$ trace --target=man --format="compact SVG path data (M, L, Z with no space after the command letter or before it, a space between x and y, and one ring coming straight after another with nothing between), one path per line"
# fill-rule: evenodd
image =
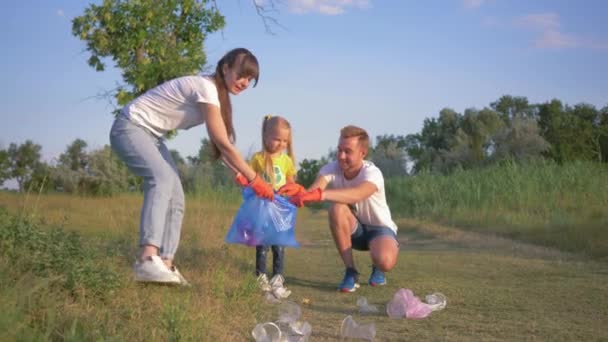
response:
M386 285L386 279L384 273L392 269L396 264L399 247L397 240L397 226L393 221L386 201L383 174L372 162L364 160L369 149L369 137L364 129L354 126L346 126L341 131L336 160L322 167L317 178L307 192L301 192L291 198L291 202L300 207L305 203L326 200L332 202L329 212L329 223L335 243L346 269L343 280L339 287L340 292L354 292L358 286L358 272L355 266L352 250L369 250L372 262L372 271L368 281L371 286Z

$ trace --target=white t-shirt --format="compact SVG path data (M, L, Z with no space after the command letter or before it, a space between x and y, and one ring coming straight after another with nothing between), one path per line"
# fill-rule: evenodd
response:
M187 129L204 123L204 118L198 103L208 103L221 107L215 82L211 76L195 75L172 79L149 90L129 103L123 108L122 113L134 123L146 128L159 137L172 130L179 129Z
M354 204L357 218L362 224L376 226L381 226L390 228L397 234L397 226L392 219L389 207L386 200L384 182L382 172L370 161L364 160L363 165L357 176L349 180L345 179L344 174L336 160L325 165L320 169L319 173L328 183L331 188L338 189L355 187L367 181L376 185L377 189L371 196L361 201Z

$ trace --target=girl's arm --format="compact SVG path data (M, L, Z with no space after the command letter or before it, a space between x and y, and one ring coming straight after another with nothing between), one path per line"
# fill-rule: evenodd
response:
M244 159L234 145L229 140L220 110L217 106L205 103L199 104L201 112L203 113L209 137L213 143L217 146L221 154L221 157L225 164L236 173L241 173L248 181L252 181L256 177L256 173L254 171Z

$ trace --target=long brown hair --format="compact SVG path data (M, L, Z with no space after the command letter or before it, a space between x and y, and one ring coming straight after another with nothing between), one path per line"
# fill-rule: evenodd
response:
M264 166L266 175L270 178L271 184L274 188L275 180L274 169L271 156L267 151L266 138L267 132L275 127L285 128L289 130L289 136L287 144L287 153L291 160L295 162L295 158L293 150L292 137L291 126L288 120L279 116L265 115L262 126L262 151L264 159Z
M235 144L236 138L232 118L232 108L229 94L225 80L225 76L223 70L223 66L227 65L229 69L238 68L237 77L253 78L255 80L254 87L257 85L259 77L259 65L256 57L248 50L244 48L235 48L224 55L217 64L215 72L213 75L217 89L220 105L220 109L226 131L231 143ZM213 158L218 159L221 155L220 151L216 144L212 142L213 152ZM237 61L240 61L240 65L236 66Z

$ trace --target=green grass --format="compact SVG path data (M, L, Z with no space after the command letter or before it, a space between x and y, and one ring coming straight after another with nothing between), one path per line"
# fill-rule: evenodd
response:
M136 252L140 196L127 195L110 198L89 198L60 195L24 196L0 192L0 232L2 236L0 254L0 341L58 340L161 341L249 341L255 324L278 319L277 306L267 303L257 289L254 277L254 250L240 245L225 245L223 240L238 205L238 196L228 193L210 197L188 198L182 238L176 262L193 287L185 288L136 284L132 280L131 268ZM311 212L305 209L298 213L297 237L303 247L286 250L286 286L293 291L289 298L302 306L302 319L312 324L312 341L338 341L340 322L349 314L359 323L375 323L378 341L421 340L501 340L582 341L607 340L608 308L608 265L605 260L591 259L584 253L568 253L489 234L458 229L452 226L415 219L398 219L401 250L397 266L389 273L387 286L373 289L365 284L371 268L367 253L355 253L363 287L351 295L335 292L344 271L328 230L326 212ZM439 290L449 298L447 308L419 321L389 319L383 312L385 305L399 288L409 288L421 297ZM355 303L360 296L382 309L380 314L360 315Z
M388 180L386 185L389 202L393 211L401 217L413 217L431 222L439 222L481 232L498 234L521 240L555 247L567 251L582 253L598 258L608 257L608 178L608 165L595 163L573 163L560 166L551 162L537 162L523 165L509 163L478 170L461 171L447 176L425 174L414 177Z

